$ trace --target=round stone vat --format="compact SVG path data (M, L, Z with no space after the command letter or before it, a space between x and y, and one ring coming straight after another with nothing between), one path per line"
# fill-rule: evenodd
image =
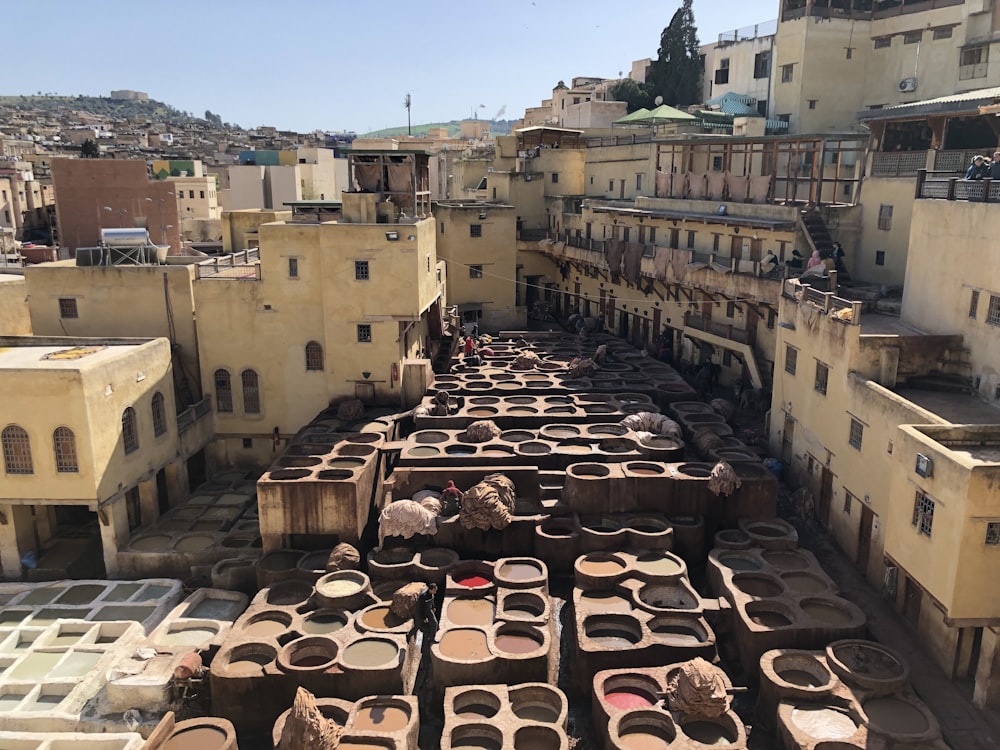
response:
M513 746L514 750L557 750L564 744L560 735L556 729L544 726L526 725L515 730Z
M312 472L306 469L281 469L269 472L264 478L275 481L285 481L302 479L311 476Z
M550 686L537 683L529 683L512 688L509 693L512 711L519 719L552 724L564 724L567 710L566 700L562 694ZM558 744L545 746L555 748Z
M495 578L508 586L519 587L542 585L546 581L547 576L542 564L536 560L528 558L509 558L502 562L495 570Z
M583 623L584 633L594 647L606 650L626 649L640 642L642 635L642 630L639 622L636 618L622 614L613 614L609 615L592 615L585 618Z
M777 596L783 593L784 589L779 580L770 575L753 573L742 573L733 576L732 580L733 586L743 593L760 598L769 598Z
M416 569L420 575L421 580L443 584L448 571L459 561L459 554L450 548L428 548L419 553L416 560Z
M577 535L576 527L570 519L546 518L537 528L537 533L543 537L558 538L562 539Z
M810 655L802 653L788 653L777 656L771 663L771 667L778 678L788 685L794 686L796 690L812 693L819 692L828 688L832 679L830 671L817 659Z
M491 589L494 585L492 565L478 561L463 561L452 567L449 576L456 586L462 589L485 591Z
M762 628L775 629L789 626L793 624L795 617L790 608L780 602L764 601L750 601L744 606L748 617L752 624Z
M506 399L506 402L511 405L531 405L537 402L536 398L532 396L511 396Z
M277 582L271 585L266 596L266 603L275 606L295 606L306 602L312 594L313 587L308 582L290 579Z
M587 463L577 463L567 467L567 474L571 475L576 478L591 479L599 479L609 477L611 472L609 468L603 464Z
M517 453L524 455L546 455L552 452L552 446L548 443L537 441L525 441L517 444Z
M669 714L661 711L643 710L635 710L623 715L618 723L617 730L617 746L627 750L667 750L677 737L676 728Z
M367 575L358 571L346 570L326 574L317 581L315 586L316 598L321 607L352 610L357 608L365 601L370 590L370 581Z
M221 668L222 673L228 676L247 677L262 675L264 667L274 661L277 655L277 648L269 643L249 642L235 645L226 653L222 653Z
M454 696L452 705L455 714L465 721L473 721L491 718L497 714L501 707L501 699L495 694L485 690L471 689L460 693Z
M479 627L488 627L493 624L495 612L494 602L490 598L469 596L470 597L456 597L448 602L443 613L451 625Z
M348 470L355 470L365 465L365 460L361 458L346 456L338 456L328 460L326 465L333 469Z
M287 456L278 460L277 465L283 468L298 468L315 466L321 463L321 457L311 455L309 456Z
M571 439L580 436L581 432L580 428L574 425L562 424L543 425L539 431L539 435L547 439L559 441Z
M660 700L657 696L661 688L655 680L645 675L624 673L609 676L598 689L601 693L605 702L615 710L629 710L651 708Z
M484 406L476 405L467 409L467 413L471 416L479 418L488 418L497 415L499 412L497 408L490 406Z
M446 446L445 450L446 454L457 456L473 456L477 451L476 446L459 443Z
M326 572L326 565L328 561L331 550L328 549L324 550L313 551L305 554L298 560L297 567L301 574L307 579L316 579Z
M772 566L781 570L801 570L809 568L809 560L798 552L793 550L766 550L760 554L767 564Z
M524 623L507 623L497 628L493 641L496 653L506 658L515 658L535 655L546 644L546 640L540 629Z
M319 609L304 615L299 626L303 633L311 635L328 635L346 627L350 618L349 614L341 610Z
M282 610L265 610L254 615L242 624L240 631L241 636L257 638L274 638L287 631L292 621L292 615Z
M663 579L675 579L686 574L687 570L686 565L680 557L672 553L664 551L639 553L634 564L636 570L652 578Z
M358 703L351 729L359 731L367 731L386 734L404 731L410 723L411 713L411 708L406 702L385 696L378 696L364 699Z
M708 719L704 718L692 721L686 721L680 725L680 731L687 737L703 745L718 747L722 747L733 744L739 739L739 734L733 721L727 714L719 717Z
M891 649L880 644L863 640L847 639L832 643L826 647L827 658L831 669L842 679L849 684L866 689L877 695L883 695L894 692L903 686L909 678L909 667L903 658Z
M440 653L443 657L456 661L469 662L480 662L492 657L486 632L478 628L453 628L444 632L437 645Z
M699 600L681 584L667 584L655 583L645 585L639 589L637 595L640 602L651 608L669 610L689 610L698 608Z
M720 564L734 571L753 571L760 570L762 566L761 562L754 557L748 554L740 554L736 552L726 552L726 553L718 555L717 559Z
M511 456L515 454L514 448L510 446L499 444L488 444L480 447L480 454L486 456Z
M368 565L370 573L374 576L389 579L406 577L407 572L416 559L416 553L411 549L399 547L401 548L375 548L368 554Z
M477 396L469 399L469 403L473 405L484 406L496 405L500 403L500 398L492 396Z
M400 618L391 612L390 605L384 603L380 603L367 607L356 614L356 627L364 631L401 632L408 631L412 620Z
M625 470L627 474L638 476L662 476L666 474L666 467L659 464L647 462L630 462L625 464Z
M235 729L228 719L201 717L177 722L169 735L160 747L163 750L231 750L237 747L237 739Z
M453 750L500 750L503 746L503 735L501 730L495 726L487 724L468 723L456 726L451 733L450 739Z
M207 534L187 534L177 538L173 546L174 550L185 553L191 553L202 552L215 544L215 537Z
M535 619L542 616L545 611L545 601L535 593L519 592L507 594L502 601L502 610L505 616L511 619Z
M131 549L144 552L163 552L169 550L172 546L174 542L174 538L165 534L154 534L134 538L129 545Z
M839 600L832 597L825 598L810 598L800 600L799 606L805 614L825 627L846 627L856 622L855 614L849 609L844 600Z
M518 443L532 440L536 437L534 433L526 430L508 430L500 434L500 439L507 442Z
M648 624L655 640L675 645L694 646L705 643L709 640L708 633L697 619L690 617L685 617L662 615L650 620Z
M607 453L617 454L624 453L636 450L636 445L634 441L627 438L610 438L599 441L598 449Z
M678 473L693 478L709 478L714 467L710 464L689 462L689 463L680 464L677 468Z
M717 532L714 537L715 547L723 549L748 549L751 545L751 541L749 536L741 530L737 529L725 529Z
M345 647L340 658L340 662L343 667L355 669L387 669L398 665L402 652L395 642L382 638L366 637L355 640Z
M626 571L627 566L624 560L616 555L608 553L595 552L581 557L577 559L574 566L576 578L578 584L590 582L594 585L599 586L601 582L618 577Z
M805 594L826 592L830 590L831 586L830 582L819 575L809 572L801 571L803 572L791 572L783 573L779 576L788 589L797 593Z
M857 732L858 726L845 710L819 705L800 705L794 707L791 712L791 723L799 730L811 738L827 740L839 740L849 738Z
M333 666L339 651L339 644L330 638L322 636L306 636L292 641L283 647L277 656L277 663L280 669L289 674L322 672Z
M440 431L429 430L415 432L410 438L415 442L421 444L430 444L446 442L449 438L448 434Z
M407 450L406 455L411 457L426 458L439 455L441 452L440 448L434 446L422 445Z
M862 709L867 717L869 729L874 729L883 734L899 738L909 736L918 736L926 733L931 727L931 723L923 709L919 706L905 699L894 696L872 698L862 705Z
M587 435L598 437L603 437L607 436L614 437L620 437L628 434L629 429L619 424L611 423L596 423L594 424L582 425Z

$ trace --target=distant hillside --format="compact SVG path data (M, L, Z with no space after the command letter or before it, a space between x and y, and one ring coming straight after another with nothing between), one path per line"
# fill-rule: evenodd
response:
M449 136L458 137L460 133L461 121L454 120L449 122L430 123L417 125L413 125L411 131L413 136L426 136L430 128L447 128ZM375 138L401 136L407 135L407 126L401 126L374 131L358 136L364 138ZM512 121L502 120L491 121L491 129L494 134L507 134L511 132Z
M123 118L180 121L195 119L167 104L154 100L140 101L111 99L106 97L39 95L21 95L19 96L0 96L0 106L15 109L31 109L54 113L69 111L78 111L109 118Z

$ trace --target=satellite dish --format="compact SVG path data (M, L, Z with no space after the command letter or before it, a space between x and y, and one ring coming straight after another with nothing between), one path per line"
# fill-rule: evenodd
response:
M662 96L658 95L654 100L655 105L658 106L662 105L664 100Z

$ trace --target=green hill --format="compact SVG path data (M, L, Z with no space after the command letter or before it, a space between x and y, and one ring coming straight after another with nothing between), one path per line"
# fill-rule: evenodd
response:
M460 124L457 120L449 122L429 123L412 126L411 131L413 136L426 136L429 130L433 128L447 128L450 137L458 137L460 130ZM408 130L407 126L387 128L363 134L359 137L370 138L390 137L399 136L406 136Z
M140 101L111 99L106 97L41 95L19 95L15 96L0 96L0 107L27 110L37 110L54 113L69 110L83 112L109 118L148 119L153 120L186 121L194 119L185 113L165 103L154 100Z

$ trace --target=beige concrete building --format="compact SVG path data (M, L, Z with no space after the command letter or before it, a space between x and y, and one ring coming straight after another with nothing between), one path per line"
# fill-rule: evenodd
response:
M770 113L769 107L772 99L773 69L777 23L773 21L721 34L715 43L702 45L699 50L704 59L703 102L730 93L753 97L762 116L768 117Z
M30 316L28 308L26 283L23 274L0 273L0 336L26 336L32 333Z
M0 437L4 470L0 478L0 509L5 521L0 527L0 563L5 578L21 577L25 572L21 559L30 551L37 559L37 575L69 569L84 577L115 577L118 553L137 529L189 495L186 460L209 433L196 430L180 435L174 393L170 346L166 339L148 340L55 338L50 337L0 338L0 372L6 392L16 393L18 398L5 399Z

